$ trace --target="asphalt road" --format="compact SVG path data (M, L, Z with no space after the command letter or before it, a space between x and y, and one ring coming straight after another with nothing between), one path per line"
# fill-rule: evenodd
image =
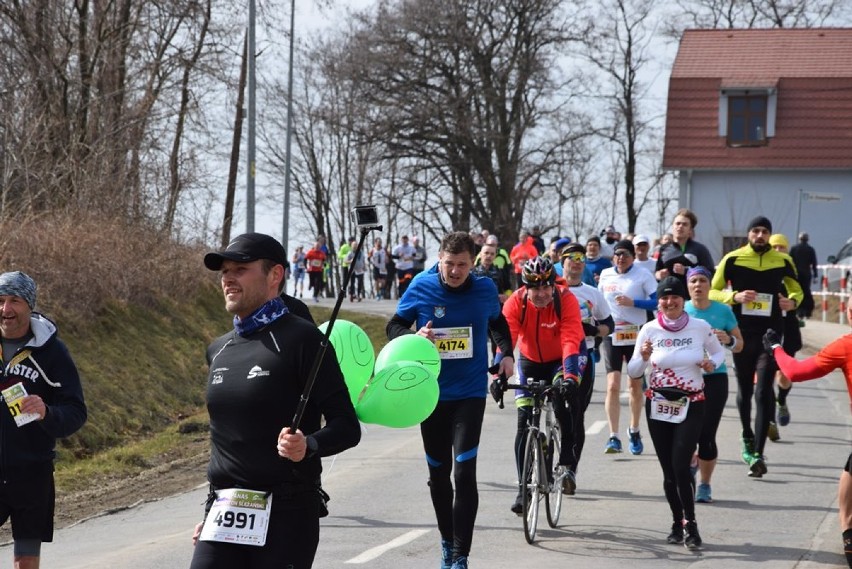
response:
M512 448L516 419L512 407L501 410L489 401L479 456L480 505L471 559L473 567L534 567L541 569L572 567L623 568L747 567L808 568L845 567L837 517L836 489L838 476L850 450L850 403L842 376L836 372L824 379L795 386L789 400L792 424L781 428L781 442L767 443L768 475L758 480L746 477L746 466L739 460L739 424L736 416L734 379L718 438L720 457L713 483L714 504L697 504L698 523L705 545L696 553L665 543L671 520L662 491L662 476L649 435L645 437L646 452L640 456L602 454L608 431L603 425L603 375L599 373L593 400L587 414L587 443L578 478L577 496L566 498L560 526L551 530L542 518L537 542L531 546L524 541L521 519L508 510L516 492ZM315 565L318 569L354 567L432 569L438 566L439 539L429 499L418 429L399 430L365 424L361 445L325 463L324 487L332 496L330 517L323 519L321 542ZM198 490L91 520L57 532L54 543L43 545L43 566L55 569L164 569L188 567L192 552L190 534L201 513L206 489ZM816 347L848 331L844 326L813 322L804 329L806 343ZM393 303L370 302L361 303L364 309L387 314ZM11 557L10 546L0 548L0 560Z

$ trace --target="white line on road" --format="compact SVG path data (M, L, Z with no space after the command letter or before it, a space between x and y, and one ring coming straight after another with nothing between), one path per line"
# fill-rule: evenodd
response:
M607 424L607 421L599 420L594 422L589 426L585 432L586 435L594 435L600 433Z
M390 550L404 545L432 531L424 529L422 530L414 530L406 533L396 538L385 544L370 549L353 558L344 562L347 564L361 564L376 559L384 553Z

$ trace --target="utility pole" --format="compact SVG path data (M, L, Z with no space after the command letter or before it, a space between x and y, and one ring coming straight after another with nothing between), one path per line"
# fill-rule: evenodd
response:
M285 157L285 174L284 197L283 223L282 230L282 243L285 251L288 251L289 215L290 200L291 156L292 123L293 105L293 86L294 64L294 40L295 0L291 0L290 36L289 49L289 58L287 102L286 144Z
M247 189L246 204L247 208L246 223L246 232L255 232L255 179L256 169L255 146L256 111L256 56L255 23L256 14L255 9L255 0L249 0L248 29L248 121L247 144Z

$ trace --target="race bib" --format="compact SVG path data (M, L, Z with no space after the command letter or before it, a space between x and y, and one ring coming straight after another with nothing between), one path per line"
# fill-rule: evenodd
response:
M437 328L433 329L435 336L435 344L437 348L441 359L461 359L473 357L472 338L472 327L467 327L445 328Z
M322 267L323 263L323 261L318 259L314 259L310 260L310 266L315 268Z
M2 395L18 427L25 425L38 419L40 416L36 413L22 413L20 406L21 400L28 395L27 391L22 383L18 383L2 390Z
M639 330L639 325L623 323L621 324L616 324L612 336L612 346L624 346L635 345Z
M265 545L271 509L272 494L267 492L233 488L229 489L215 490L216 498L205 520L199 539L203 541L214 541L256 546L261 546Z
M741 314L755 316L768 317L771 315L772 307L772 294L768 293L757 293L755 300L748 302L742 304Z
M665 396L656 392L652 392L651 407L651 419L673 423L682 423L686 417L689 405L689 398L685 396L673 401L668 400Z

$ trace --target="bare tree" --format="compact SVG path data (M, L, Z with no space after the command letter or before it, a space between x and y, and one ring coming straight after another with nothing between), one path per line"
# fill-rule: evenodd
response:
M639 80L640 72L650 61L649 51L654 31L654 3L650 0L606 0L597 4L598 10L589 12L588 16L592 30L585 40L583 54L602 74L602 92L607 104L607 122L599 127L598 133L609 141L615 164L611 171L621 173L622 178L614 189L613 200L622 191L629 232L634 232L638 218L648 201L652 190L660 180L655 165L659 155L651 150L654 136L652 118L643 114L643 100L648 87Z
M818 27L841 21L844 13L848 11L848 4L841 0L675 0L672 17L665 19L665 30L667 35L678 39L685 28L731 29L736 28L761 28Z
M557 77L555 61L567 42L583 34L555 0L486 0L474 3L458 0L403 0L381 3L374 14L361 14L340 72L358 81L362 103L369 109L369 122L360 136L381 145L384 157L408 171L405 179L416 193L425 181L430 184L432 205L440 215L429 224L467 231L474 224L489 227L505 241L514 240L523 222L528 201L549 187L549 172L570 140L554 140L549 135L558 123L583 126L582 120L568 123L572 84L566 79ZM411 202L404 193L389 196L401 210L408 212ZM419 200L416 215L423 215Z

